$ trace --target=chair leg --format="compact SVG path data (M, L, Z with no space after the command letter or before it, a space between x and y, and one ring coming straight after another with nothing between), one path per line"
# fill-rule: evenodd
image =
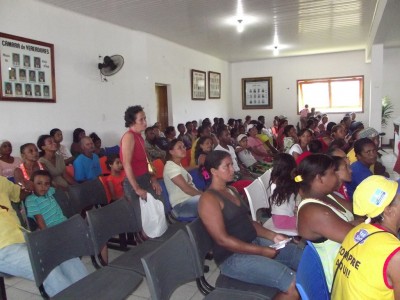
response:
M7 300L6 291L4 279L4 277L0 277L0 300Z

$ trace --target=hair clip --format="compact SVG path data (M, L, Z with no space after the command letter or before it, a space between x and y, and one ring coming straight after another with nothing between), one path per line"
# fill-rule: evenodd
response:
M298 183L303 181L303 179L301 175L297 175L294 179L296 183L297 182Z

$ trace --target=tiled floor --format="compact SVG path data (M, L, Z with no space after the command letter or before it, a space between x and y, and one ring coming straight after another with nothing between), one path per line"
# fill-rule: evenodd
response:
M5 278L7 297L10 300L37 300L42 299L34 283L34 282L15 277ZM196 300L205 298L198 290L194 281L190 283L186 284L175 291L171 299L176 300ZM393 167L397 159L391 150L384 149L387 153L382 152L382 161L390 175L391 179L396 180L400 178L400 175L393 171ZM142 283L128 299L129 300L136 300L151 299L147 285L145 278ZM210 284L214 284L216 279L219 275L219 271L213 261L205 261L210 267L210 271L205 275ZM93 271L94 269L89 258L84 256L83 261L89 270ZM111 260L118 256L120 252L113 250L109 250L110 260Z

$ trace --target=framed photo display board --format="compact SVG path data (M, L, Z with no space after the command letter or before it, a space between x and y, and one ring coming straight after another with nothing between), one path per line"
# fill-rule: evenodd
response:
M259 77L257 78L242 78L242 109L272 109L272 77Z
M0 101L55 102L56 102L55 67L54 64L54 45L21 37L0 33L0 79L1 83L0 90Z
M221 74L216 72L209 71L208 74L208 95L209 99L220 99L221 97Z
M205 100L206 98L206 72L192 69L191 72L191 96L192 100Z

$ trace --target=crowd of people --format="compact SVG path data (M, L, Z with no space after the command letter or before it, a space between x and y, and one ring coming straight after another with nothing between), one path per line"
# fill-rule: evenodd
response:
M243 189L271 167L270 198L264 201L271 208L272 222L279 229L297 229L301 237L313 243L322 261L327 284L334 298L351 297L362 280L357 276L368 276L366 271L349 273L343 272L354 267L344 256L343 251L350 251L355 245L350 236L357 235L361 239L371 232L386 232L396 234L400 226L400 219L394 215L398 208L398 184L385 178L389 177L379 158L379 132L355 120L355 113L345 115L338 124L329 121L327 116L305 106L300 112L299 122L289 120L284 116L275 116L271 127L267 126L265 117L238 119L213 118L213 124L208 117L200 122L190 121L162 129L159 122L149 127L142 106L130 106L125 112L124 121L127 129L115 152L109 153L102 146L100 137L94 132L87 136L84 129L76 128L73 133L73 142L70 147L64 146L62 130L55 128L40 136L36 143L25 143L20 148L20 157L12 156L12 143L6 139L0 142L0 272L33 279L26 247L20 229L19 206L11 203L25 202L27 217L33 219L41 230L61 223L65 218L54 197L55 188L63 189L105 175L100 162L103 157L108 171L104 181L112 202L126 196L132 200L137 220L141 220L139 199L146 200L149 193L155 198L163 201L161 187L155 173L153 162L160 159L164 165L163 176L170 202L177 217L199 217L215 242L213 253L216 262L224 275L244 281L277 288L282 299L299 299L295 284L296 269L302 254L302 247L292 242L279 252L269 246L288 237L273 232L250 220ZM372 283L377 285L371 291L384 295L400 293L397 274L399 241L388 235L378 235L381 240L390 241L390 245L377 254L379 263L387 269ZM54 275L68 280L69 284L85 276L86 272L78 259L66 263ZM197 189L190 172L194 168L207 184L206 191ZM55 283L50 275L46 283L49 294L54 294L67 285ZM370 271L368 256L361 245L355 251ZM149 238L143 230L135 235L141 242ZM365 225L363 215L373 219L371 225ZM64 271L63 267L77 269L77 274ZM366 245L373 250L375 244L368 240ZM67 171L68 166L73 169L72 173Z

